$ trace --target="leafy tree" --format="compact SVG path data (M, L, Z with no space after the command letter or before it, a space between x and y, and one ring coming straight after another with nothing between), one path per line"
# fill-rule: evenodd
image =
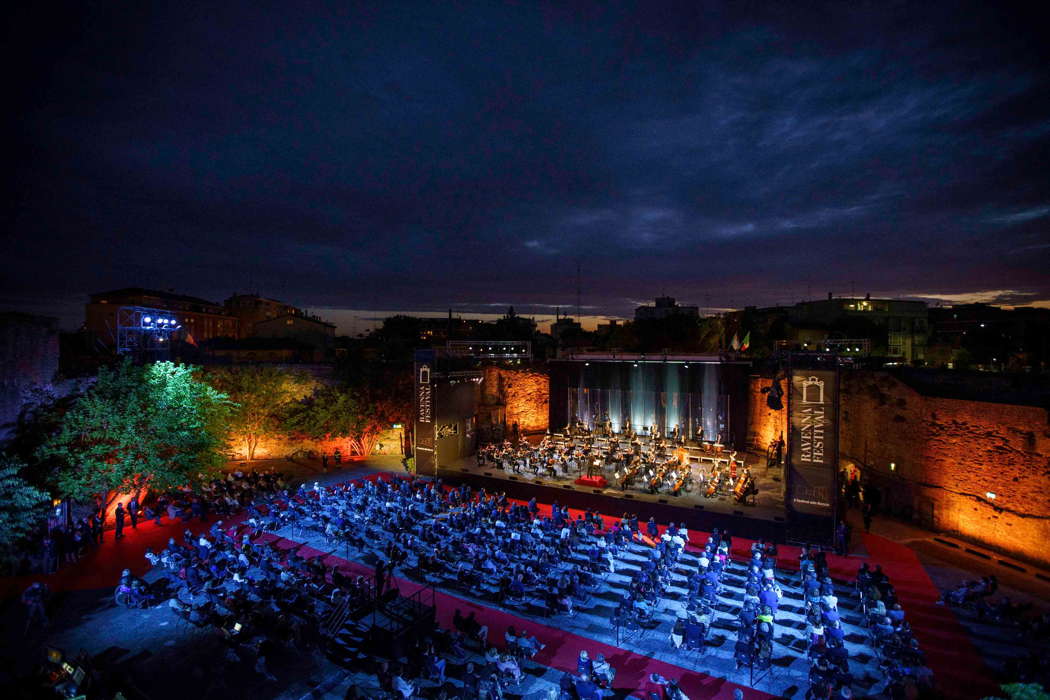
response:
M1007 697L1011 700L1050 700L1050 696L1040 683L1012 683L1010 684L1004 684L1000 686ZM998 698L992 698L990 697L983 700L1001 700Z
M208 474L223 463L226 440L226 421L233 407L226 396L195 377L196 368L170 362L162 362L139 367L126 361L116 367L101 369L95 382L73 405L63 418L60 429L39 450L42 459L53 459L62 465L55 478L59 491L66 496L81 499L101 497L106 507L120 493L137 492L147 488L164 490L191 484L198 474Z
M11 551L20 541L32 533L46 516L50 498L49 494L33 486L19 474L25 465L3 455L0 459L0 492L3 496L0 500L0 552L6 553Z
M315 439L345 439L351 454L366 456L372 453L382 432L389 427L399 414L393 402L373 398L363 389L340 387L325 387L291 408L288 417L288 424L291 429Z
M285 370L271 366L258 365L254 366L240 366L211 370L208 374L208 380L217 389L227 394L236 406L230 418L229 428L232 437L244 443L247 460L253 460L259 443L263 439L281 434L284 430L284 420L289 406L307 396L314 389L314 381L305 373Z

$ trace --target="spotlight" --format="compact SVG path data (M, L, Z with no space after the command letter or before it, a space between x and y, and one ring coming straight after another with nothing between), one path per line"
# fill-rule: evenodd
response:
M150 324L152 322L152 318L149 316L147 316L143 318L143 322L146 324Z
M995 500L997 498L997 494L994 492L989 492L991 491L987 492L986 493L986 497L991 500Z

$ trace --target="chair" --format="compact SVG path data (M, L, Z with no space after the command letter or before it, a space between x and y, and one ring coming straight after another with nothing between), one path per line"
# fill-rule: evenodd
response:
M698 650L702 652L705 646L706 635L707 631L706 626L698 623L689 623L686 628L684 643L685 647L689 650Z

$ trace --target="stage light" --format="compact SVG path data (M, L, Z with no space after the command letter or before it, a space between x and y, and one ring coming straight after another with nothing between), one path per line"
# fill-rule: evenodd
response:
M143 322L146 324L150 324L152 320L152 318L148 316L147 316L143 318Z
M997 498L997 494L994 492L986 492L986 497L991 500L995 500Z
M893 462L891 462L889 466L891 471L895 471L896 469L896 464Z

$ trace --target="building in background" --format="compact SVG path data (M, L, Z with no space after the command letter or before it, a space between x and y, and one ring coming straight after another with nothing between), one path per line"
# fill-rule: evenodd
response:
M203 299L171 292L132 287L91 294L85 310L85 329L96 344L107 350L115 351L118 345L121 311L129 309L150 309L166 312L178 326L178 330L170 334L173 339L194 345L216 338L237 338L239 333L239 320L228 313L223 305Z
M826 300L801 302L790 308L788 316L792 324L801 327L821 326L835 331L836 335L829 335L828 340L869 340L874 352L892 358L899 358L905 362L924 361L929 333L928 307L924 301L885 299L872 299L868 294L864 298L842 297L834 298L830 292Z
M726 333L741 340L749 335L752 352L759 354L773 350L830 351L844 355L875 356L898 364L921 364L925 362L930 330L928 305L922 301L845 297L834 297L830 292L826 299L800 302L794 305L759 308L752 307L725 313Z
M984 304L966 304L947 307L937 307L930 310L930 363L935 366L956 369L969 369L1043 373L1050 367L1050 309L1030 307L1008 309Z
M305 315L305 312L287 303L253 294L235 294L225 300L223 305L227 314L237 317L239 324L238 338L253 337L256 323L290 315Z
M239 361L259 361L276 353L285 357L284 361L318 362L326 360L333 353L336 326L304 310L287 303L255 294L235 294L224 301L224 308L228 314L237 318L239 323L238 343L222 342L221 348L214 344L210 349L228 359Z
M670 317L681 316L692 318L699 318L699 310L698 306L679 305L673 297L663 296L655 298L655 305L643 305L636 308L635 313L635 321L666 319Z
M255 323L251 339L280 339L292 341L310 349L314 357L314 361L321 361L330 354L334 346L335 326L315 316L292 314L287 314Z

